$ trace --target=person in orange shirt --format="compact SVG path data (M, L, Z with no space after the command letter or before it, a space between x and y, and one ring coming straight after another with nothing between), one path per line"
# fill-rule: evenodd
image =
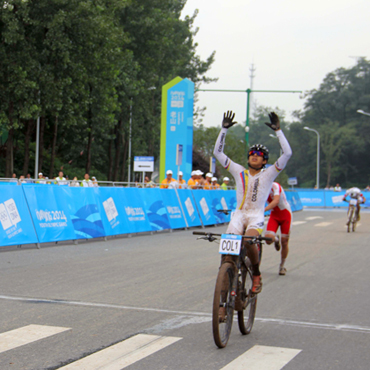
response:
M196 170L197 179L198 183L198 189L203 189L203 188L205 184L205 180L202 175L205 174L200 170Z
M175 182L176 182L176 180L172 178L172 174L173 174L172 170L167 170L166 175L166 179L164 179L161 183L160 188L163 189L168 189L171 184Z
M180 189L186 189L187 187L186 182L183 178L183 173L184 172L180 171L178 173L178 179L177 181L179 190Z
M191 173L191 177L188 181L188 188L193 189L198 189L198 188L197 171L192 171Z
M217 178L216 177L212 177L211 181L212 181L211 189L214 190L220 190L220 186L217 182Z
M204 181L203 189L207 190L211 190L212 188L211 180L213 176L212 173L207 173L206 176L205 183Z

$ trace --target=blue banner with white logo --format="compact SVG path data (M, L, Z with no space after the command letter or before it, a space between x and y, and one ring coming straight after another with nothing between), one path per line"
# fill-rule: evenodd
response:
M323 191L317 190L307 191L303 191L297 190L302 206L315 207L324 207L325 205L325 200Z
M1 224L0 229L0 246L20 245L23 244L38 243L37 237L31 218L25 197L21 186L16 186L10 185L2 187L2 191L0 193L0 220Z
M219 223L225 223L230 221L230 213L227 214L219 211L224 211L229 209L228 200L230 199L229 196L229 191L220 191L210 190L209 189L208 194L211 200L211 209L215 218L218 224Z
M214 215L214 211L212 203L212 199L210 194L211 190L194 190L192 192L198 211L199 214L201 218L203 225L212 225L217 223L217 221Z
M70 215L70 210L66 200L65 193L62 186L53 186L27 185L29 186L22 187L28 204L29 209L34 225L40 243L47 242L52 242L66 240L73 240L77 239Z
M62 196L68 207L73 226L77 239L86 239L102 237L106 236L102 220L100 211L93 187L76 187L60 186L58 187L52 187L61 189L54 194L58 197L60 196L59 191L63 192Z
M188 189L178 189L177 191L180 199L185 216L189 227L197 226L201 226L201 221L197 211L197 207L194 201L194 199L192 195L192 190Z
M285 192L287 200L289 203L291 207L292 212L294 212L302 210L303 208L300 198L297 192L296 191L286 190Z
M160 189L161 196L163 200L167 213L168 218L170 223L171 229L186 228L186 223L183 214L181 210L181 206L178 198L175 189Z

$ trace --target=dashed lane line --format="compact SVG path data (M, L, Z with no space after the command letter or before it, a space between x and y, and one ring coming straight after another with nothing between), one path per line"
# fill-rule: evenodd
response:
M70 330L70 328L49 326L37 325L29 325L24 327L23 327L2 333L0 335L0 353L25 345L38 340L46 338L65 331Z
M260 369L269 370L280 370L286 365L296 356L302 351L298 349L294 349L278 347L256 345L234 360L220 370L262 370Z
M292 225L295 225L293 226L304 224L308 222L306 221L294 221L293 220Z
M323 222L316 224L313 226L318 227L325 227L330 225L334 223L332 222Z
M309 220L321 219L324 217L320 216L310 216L312 217L307 217L304 219Z

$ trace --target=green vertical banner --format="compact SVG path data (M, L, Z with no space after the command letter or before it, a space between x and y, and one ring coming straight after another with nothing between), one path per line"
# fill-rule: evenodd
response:
M183 79L177 77L162 87L162 102L161 125L160 167L160 182L164 179L166 170L172 170L174 179L177 179L177 174L178 170L183 171L183 177L186 181L190 178L192 169L193 124L194 83L188 79ZM182 162L179 167L176 163L178 145L182 145Z

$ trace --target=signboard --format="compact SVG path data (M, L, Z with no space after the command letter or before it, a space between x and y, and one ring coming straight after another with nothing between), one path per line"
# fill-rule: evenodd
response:
M298 182L296 177L291 177L290 179L289 177L287 181L288 185L294 186L292 185L297 185L298 183Z
M215 174L216 170L216 159L214 157L210 157L210 172L214 174Z
M194 89L194 83L188 79L183 79L177 77L162 87L162 104L161 127L160 156L160 180L164 179L166 170L172 170L174 174L182 170L184 179L190 179L192 168L193 125L193 111ZM182 145L182 159L181 164L177 164L178 158L178 146Z
M176 157L176 164L177 166L181 166L182 165L183 151L183 145L179 144L177 144Z
M134 171L137 172L153 172L154 170L154 157L150 156L135 156L134 159Z

